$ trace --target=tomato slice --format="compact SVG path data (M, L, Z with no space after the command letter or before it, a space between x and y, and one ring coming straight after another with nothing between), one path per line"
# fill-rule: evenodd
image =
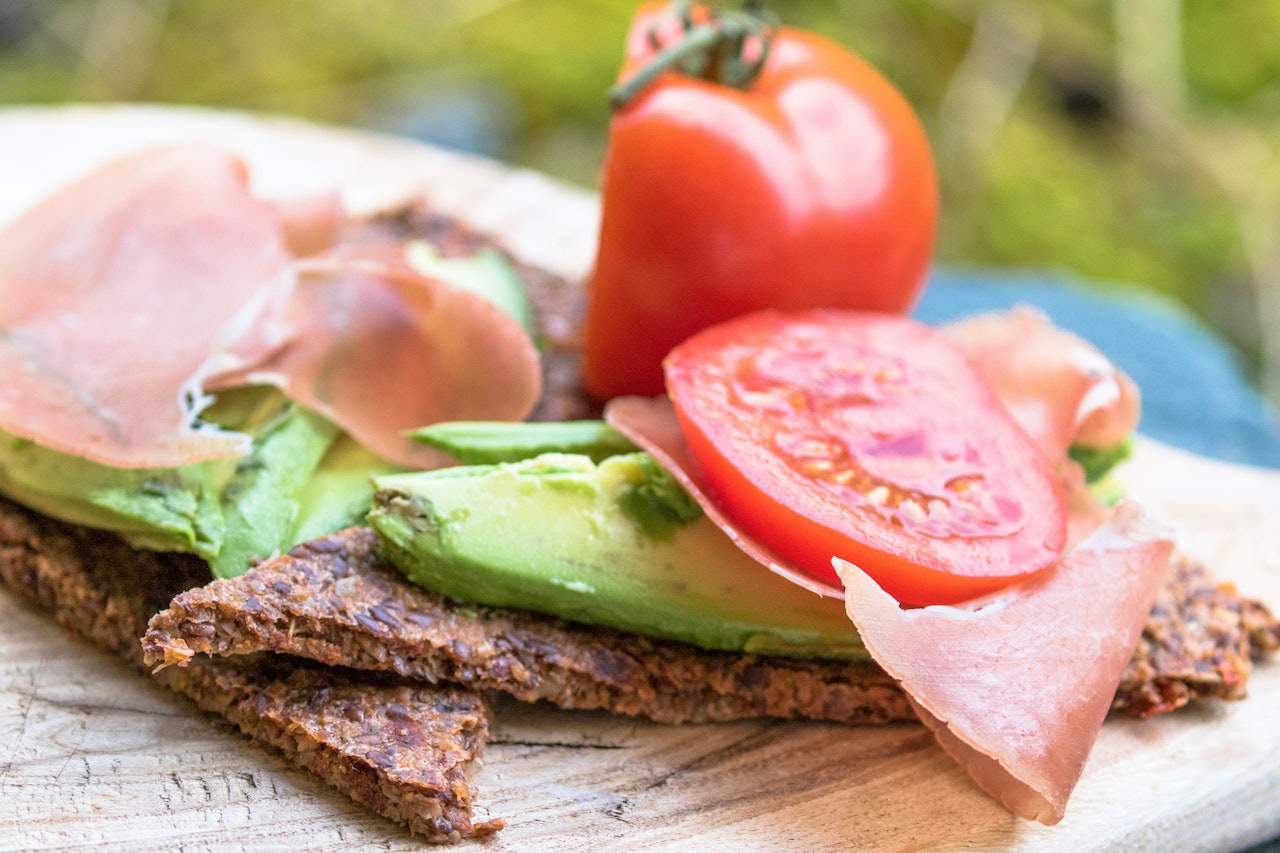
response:
M840 585L830 561L837 556L860 567L900 602L917 605L966 601L1009 585L1057 560L1067 539L1063 490L1050 462L1007 412L963 354L938 331L911 320L891 315L816 309L800 313L759 312L706 329L674 349L664 363L667 386L691 452L717 502L743 530L821 581Z

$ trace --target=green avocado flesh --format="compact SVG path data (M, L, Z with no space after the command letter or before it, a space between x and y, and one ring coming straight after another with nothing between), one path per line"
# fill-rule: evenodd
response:
M194 553L206 560L217 578L246 572L253 558L269 556L299 541L301 536L324 533L359 522L371 504L373 474L399 470L362 449L349 450L349 441L327 420L289 402L274 389L254 388L225 393L204 415L204 419L253 436L252 451L244 458L204 462L168 469L119 469L46 448L0 432L0 493L43 514L77 524L117 532L136 548ZM352 472L353 458L362 466L358 476Z
M427 426L408 433L412 439L442 451L465 464L489 464L522 460L548 452L583 454L598 462L611 455L633 452L638 449L628 438L604 422L597 420L525 423L464 421L446 422Z
M297 517L298 498L339 432L338 428L317 414L292 406L288 406L256 435L250 454L237 462L233 476L221 493L219 502L227 527L218 554L207 558L215 577L228 577L243 573L255 557L269 556L291 539L290 533Z
M218 460L171 468L120 469L46 448L30 441L0 432L0 491L15 501L48 515L73 523L118 532L135 547L190 552L209 560L217 557L226 535L226 524L221 503L223 491L235 476L238 460ZM230 393L203 414L205 420L225 428L251 434L280 415L285 408L282 400L266 393Z
M405 250L408 263L419 273L445 281L454 289L467 291L486 299L519 322L531 336L534 331L532 311L521 279L512 267L497 252L486 250L464 257L444 257L427 241L412 241Z
M586 623L687 642L706 648L789 656L864 659L867 654L840 601L818 596L780 577L743 554L645 453L627 453L595 462L585 455L552 453L517 462L379 477L369 524L381 535L388 556L414 583L471 603L531 609Z
M1131 456L1133 443L1131 438L1127 438L1115 446L1102 448L1076 444L1070 445L1068 453L1069 457L1081 465L1085 474L1086 482L1091 485L1101 482L1119 464Z
M296 495L297 512L288 540L289 545L327 535L343 528L362 523L371 506L375 477L404 471L404 467L388 462L343 433L331 444L307 483Z
M116 469L42 447L0 431L0 494L39 512L71 523L118 532L137 547L193 552L207 559L218 551L225 527L217 499L222 485L229 479L233 465L222 463L203 463L171 469Z
M0 494L39 512L75 524L117 532L136 548L194 553L207 561L216 577L241 575L255 558L267 557L297 543L360 522L371 506L373 476L402 470L361 447L327 420L292 403L275 389L256 387L218 393L216 402L201 414L202 420L252 437L252 449L246 457L197 463L168 469L124 469L95 463L0 431ZM415 266L453 286L487 298L530 330L533 318L520 278L498 253L483 252L471 257L442 258L425 243L413 244L411 260Z

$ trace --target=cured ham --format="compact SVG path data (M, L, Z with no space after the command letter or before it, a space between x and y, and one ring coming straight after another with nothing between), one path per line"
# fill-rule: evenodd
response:
M541 389L540 358L521 325L484 298L449 286L413 271L396 247L382 247L380 251L336 252L294 264L287 275L279 277L223 341L210 366L206 387L212 390L246 384L278 385L289 397L328 417L368 448L393 461L413 467L435 467L444 461L437 451L403 437L404 429L445 420L523 419L537 402Z
M289 260L274 210L249 194L243 164L223 151L189 145L127 157L58 192L0 234L0 400L0 429L57 450L120 467L166 467L247 452L248 437L196 423L205 399L198 381L212 335Z
M606 407L605 418L664 465L740 548L766 566L817 593L845 598L847 611L879 665L901 683L921 719L978 785L1018 815L1048 824L1060 821L1168 568L1173 545L1128 503L1115 510L1097 503L1086 487L1078 465L1060 466L1068 502L1069 538L1063 557L1022 583L972 603L905 609L858 567L834 557L844 590L822 584L740 531L716 503L687 447L673 406L668 399L617 398ZM998 393L1051 460L1065 461L1068 444L1075 440L1120 441L1136 423L1137 398L1131 382L1082 341L1052 328L1038 315L1020 312L1002 317L987 317L958 330ZM1022 369L1007 368L993 352L1022 362ZM982 349L983 329L992 334L990 351Z
M859 568L838 559L833 562L846 587L846 609L875 660L900 682L942 747L966 769L978 785L1018 815L1047 824L1058 823L1111 704L1118 682L1137 644L1157 590L1168 569L1173 544L1146 522L1137 507L1123 503L1113 517L1051 568L985 602L968 607L944 606L904 609Z
M0 429L48 448L116 467L165 468L247 453L251 439L198 421L213 392L251 383L269 383L334 421L373 451L406 465L427 466L442 462L433 451L402 438L403 431L442 419L523 419L535 406L541 383L538 355L524 329L489 302L412 271L399 246L333 248L345 219L336 194L276 205L252 197L244 164L226 151L202 146L177 146L123 158L52 196L0 235L0 420Z
M1093 447L1112 447L1133 433L1139 419L1140 397L1136 384L1087 341L1052 324L1041 312L1024 307L1007 312L979 315L944 326L943 330L966 353L1020 425L1029 433L1050 460L1062 459L1073 442Z

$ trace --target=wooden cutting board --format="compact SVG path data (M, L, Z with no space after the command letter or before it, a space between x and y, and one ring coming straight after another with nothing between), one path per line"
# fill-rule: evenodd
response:
M771 850L1233 850L1280 835L1280 661L1257 667L1247 702L1206 704L1151 721L1108 720L1062 823L1051 829L1014 818L977 790L918 725L855 729L819 724L764 722L667 727L610 715L500 703L480 783L479 817L505 817L509 827L483 846L491 851ZM72 636L0 588L0 849L203 850L418 848L414 839L165 690ZM276 120L187 110L120 107L0 110L0 226L53 187L108 157L165 141L202 137L236 146L255 167L258 191L281 198L340 187L353 208L368 210L424 190L438 206L502 237L521 259L578 279L591 262L598 211L595 197L541 176L394 140ZM1280 472L1219 463L1143 440L1125 471L1131 494L1176 530L1183 547L1248 594L1280 607Z

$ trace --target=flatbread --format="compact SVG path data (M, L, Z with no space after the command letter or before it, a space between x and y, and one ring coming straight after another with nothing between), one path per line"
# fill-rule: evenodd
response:
M476 794L471 772L479 762L487 729L487 716L480 694L464 688L431 686L367 673L348 672L267 655L227 660L204 659L191 668L166 670L157 677L169 687L191 698L201 708L224 717L257 742L278 751L364 805L434 842L490 834L503 826L501 821L472 822L471 804ZM145 670L139 639L149 618L174 593L209 581L209 571L201 561L182 555L137 551L113 535L52 521L0 498L0 580L18 594L49 611L58 622L89 641Z

